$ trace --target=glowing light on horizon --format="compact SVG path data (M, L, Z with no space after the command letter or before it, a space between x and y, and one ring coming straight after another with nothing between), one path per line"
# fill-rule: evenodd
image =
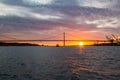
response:
M80 41L79 46L83 46L84 45L82 41L81 43Z

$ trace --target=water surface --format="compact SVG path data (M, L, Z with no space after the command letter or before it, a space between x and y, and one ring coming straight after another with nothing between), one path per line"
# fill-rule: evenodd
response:
M120 47L118 46L89 46L85 47L0 47L0 80L120 80Z

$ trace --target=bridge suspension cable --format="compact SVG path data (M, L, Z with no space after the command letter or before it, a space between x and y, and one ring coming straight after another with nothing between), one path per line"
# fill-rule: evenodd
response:
M68 34L67 32L67 37L69 35L75 38L74 40L72 39L73 40L69 39L71 40L67 39L66 38L66 34L64 31L63 35L59 34L54 34L56 35L45 37L47 38L33 40L18 40L18 39L6 36L2 35L5 37L11 40L0 40L1 43L1 41L8 42L39 42L37 41L46 42L63 42L63 46L66 46L66 42L108 42L108 40L78 40L80 39L76 40L78 37L74 37L76 36L72 34ZM57 37L58 38L58 36L62 36L62 39L61 39L53 39Z

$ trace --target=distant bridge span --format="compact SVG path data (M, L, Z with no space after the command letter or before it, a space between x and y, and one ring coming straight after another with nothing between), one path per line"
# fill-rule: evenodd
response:
M107 40L0 40L0 42L63 42L61 41L70 42L110 42Z
M20 40L16 39L12 40L14 39L4 40L0 40L0 42L8 42L9 44L9 42L13 43L20 42L63 42L63 46L67 45L66 44L66 42L88 42L101 43L105 43L110 41L106 40L70 40L66 39L66 36L64 31L63 35L63 39L38 39L34 40L36 39L32 40Z

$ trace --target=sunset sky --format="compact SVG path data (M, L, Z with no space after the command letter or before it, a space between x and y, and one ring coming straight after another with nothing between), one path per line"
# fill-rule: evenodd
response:
M105 36L111 34L120 35L120 0L0 0L0 37L1 41L3 39L62 39L62 33L65 32L66 32L67 39L105 39Z

